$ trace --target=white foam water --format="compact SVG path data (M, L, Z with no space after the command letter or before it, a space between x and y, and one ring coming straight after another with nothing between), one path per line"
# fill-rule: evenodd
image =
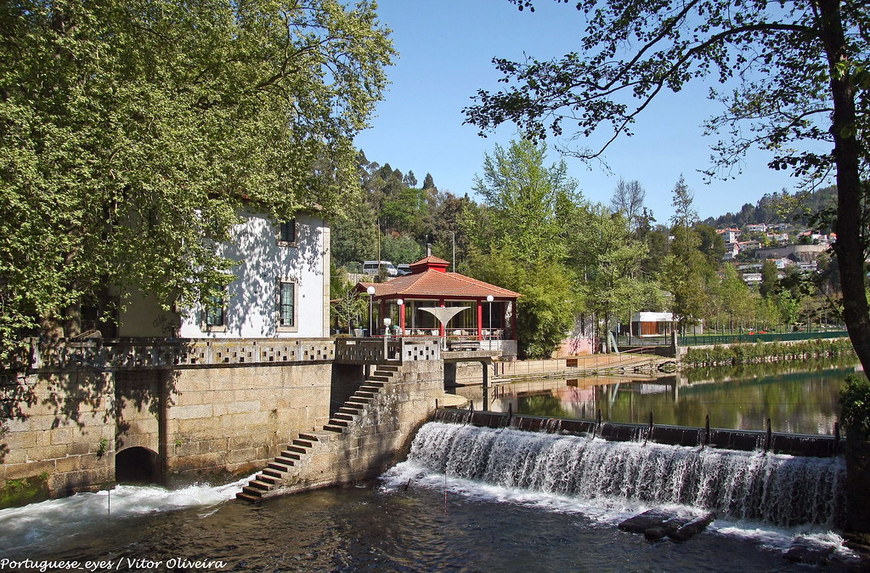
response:
M613 526L630 516L656 506L676 512L695 514L714 510L718 516L709 529L716 534L741 537L777 550L786 550L796 540L821 547L832 547L844 557L852 553L843 547L843 539L833 530L841 516L844 502L845 464L841 458L810 458L750 452L694 448L647 443L609 442L600 439L433 422L424 425L415 437L408 459L381 476L384 490L422 487L468 498L523 504L553 511L579 513L599 524Z
M37 545L54 538L93 534L94 528L110 526L118 520L133 516L196 507L210 508L234 498L236 492L252 478L248 477L233 483L217 486L198 484L175 490L152 485L120 485L110 490L80 493L69 497L36 503L22 507L0 510L0 529L3 533L3 547L20 549L32 545ZM0 556L4 551L0 547Z

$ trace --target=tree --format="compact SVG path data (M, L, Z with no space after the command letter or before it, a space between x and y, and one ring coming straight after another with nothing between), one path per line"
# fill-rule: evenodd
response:
M475 178L475 190L481 197L484 203L494 214L489 223L497 244L491 246L525 263L542 262L562 262L566 255L564 242L558 240L562 229L556 218L556 207L560 196L573 196L576 191L576 182L567 176L567 167L564 161L549 167L544 166L546 154L545 147L524 141L513 141L507 149L496 144L493 155L485 154L483 175Z
M641 223L644 208L643 204L645 196L645 191L638 181L626 182L620 178L611 200L611 206L613 210L622 213L628 222L631 230L635 230Z
M321 207L326 214L340 212L345 195L359 189L353 137L367 121L386 84L384 69L395 53L369 2L350 7L337 0L314 0L306 3L149 0L84 2L13 0L0 7L0 296L0 347L7 351L40 326L46 331L68 320L66 335L76 334L76 311L85 300L105 297L109 287L138 288L167 307L205 299L228 281L229 262L216 256L212 244L225 240L242 209L261 211L281 220L301 208Z
M427 173L424 179L423 188L424 189L434 189L435 187L434 180L431 174Z
M671 219L673 239L669 255L664 259L662 283L672 294L672 311L682 327L695 324L706 315L709 303L709 286L713 278L714 270L709 260L700 249L702 241L701 237L694 227L697 220L697 215L693 207L693 194L681 176L672 191L672 202L675 212Z
M632 237L626 220L621 213L611 213L602 208L591 207L572 243L579 252L576 257L577 271L582 278L580 287L585 309L604 319L604 329L610 329L611 318L626 318L630 312L640 310L650 285L640 277L641 264L648 252L646 244Z
M717 293L719 304L719 314L727 320L729 328L732 332L736 325L742 329L753 316L753 295L733 264L725 264Z
M774 261L767 258L762 264L761 274L760 293L763 298L767 298L775 294L777 290L779 281L778 274L778 270Z
M544 138L549 131L560 136L567 127L578 136L589 136L602 127L607 131L602 147L574 150L575 155L586 158L600 155L617 136L630 133L631 122L664 90L677 91L692 80L711 76L726 89L711 94L727 104L723 113L707 122L710 131L729 132L716 149L718 158L709 174L728 176L747 150L756 146L776 153L769 165L775 169L791 169L796 175L821 180L833 171L837 189L834 251L840 268L844 301L844 317L851 339L866 372L870 370L870 316L865 288L865 264L870 238L866 179L870 159L866 138L870 109L870 37L867 33L868 7L863 0L797 0L787 3L758 0L714 0L664 1L578 0L575 7L585 15L586 28L580 50L550 61L513 62L505 59L494 60L509 87L498 93L478 91L477 104L465 109L467 120L485 131L507 121L517 124L525 137ZM522 8L534 6L532 0L509 0Z
M564 161L546 168L544 147L525 141L513 141L507 149L496 145L494 154L485 156L483 176L476 178L476 189L483 199L481 206L468 205L462 220L462 229L469 239L468 273L475 277L519 292L523 295L518 301L518 329L521 355L531 357L547 357L565 337L572 324L576 299L571 281L572 274L563 264L568 251L565 241L563 219L569 206L579 202L576 192L576 182L566 176Z

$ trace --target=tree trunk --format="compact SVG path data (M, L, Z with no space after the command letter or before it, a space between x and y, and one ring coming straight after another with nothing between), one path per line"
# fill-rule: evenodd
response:
M838 64L850 61L843 30L838 0L821 0L818 4L820 19L819 26L829 64L831 91L834 109L831 130L834 142L834 156L838 194L837 219L835 224L836 240L833 246L836 253L840 272L844 307L844 320L855 351L866 373L870 372L870 315L865 288L865 256L862 238L862 190L859 168L860 147L856 137L855 88L850 71L837 69Z

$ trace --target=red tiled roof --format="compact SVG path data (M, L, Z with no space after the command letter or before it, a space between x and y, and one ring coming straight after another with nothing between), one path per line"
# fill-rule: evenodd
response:
M446 260L430 255L409 265L412 273L416 274L430 269L437 270L440 272L445 272L450 263Z
M400 297L437 299L441 297L449 298L484 299L490 294L496 299L517 299L521 294L458 273L448 272L442 272L430 269L421 273L413 274L395 278L383 283L358 283L359 290L364 291L370 286L375 288L374 297L379 298L396 298Z

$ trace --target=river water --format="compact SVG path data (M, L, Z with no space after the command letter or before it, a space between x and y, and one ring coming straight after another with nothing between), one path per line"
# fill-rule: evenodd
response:
M757 523L716 520L709 530L683 543L645 541L643 536L620 531L615 527L620 520L649 506L645 504L603 499L593 501L515 488L506 488L438 474L417 463L405 461L379 480L359 487L324 490L272 499L257 508L231 499L244 481L222 487L196 486L173 492L154 487L119 486L111 493L112 515L108 515L109 493L85 494L0 512L0 530L3 538L0 562L4 570L39 570L40 562L55 561L53 571L76 560L81 571L89 569L87 561L103 561L96 571L414 571L763 571L807 571L807 566L791 563L782 556L794 539L801 538L816 546L834 548L834 561L825 570L859 570L860 565L835 533L816 527L776 528Z
M855 371L855 365L820 362L811 364L767 364L732 368L698 369L676 375L655 378L629 375L622 377L594 377L575 379L555 378L520 380L507 384L494 384L490 391L489 410L561 418L594 420L600 411L603 421L647 424L651 412L656 424L703 427L709 414L711 427L747 430L765 430L769 418L773 432L832 435L839 416L839 390L848 374ZM480 386L459 388L458 393L472 400L476 409L483 404Z
M842 537L821 519L814 524L783 526L721 510L709 529L685 542L647 542L643 536L619 531L617 523L648 508L664 506L676 512L699 512L679 497L672 500L626 493L631 487L570 488L546 486L555 480L534 477L554 471L514 465L497 475L519 476L506 480L463 467L459 461L485 437L449 438L462 446L452 458L434 456L436 445L458 429L431 423L420 430L409 458L377 480L354 487L323 490L271 499L256 507L233 500L248 478L226 485L201 484L171 491L159 487L122 485L112 489L0 511L0 570L31 571L404 571L735 571L867 570L857 555L845 547ZM796 564L785 558L786 551L796 542L830 554L826 566ZM497 439L512 441L491 451L542 450L539 446L515 445L531 437L502 433ZM673 459L695 454L690 448L676 449L664 456ZM826 427L827 414L810 415L820 429ZM540 436L563 445L567 438ZM632 398L660 393L636 391ZM597 396L596 409L608 394ZM790 466L787 457L773 461ZM662 477L676 473L665 467ZM747 463L759 465L762 455ZM525 398L515 393L514 404ZM556 462L557 469L572 461ZM625 475L644 472L627 469Z

